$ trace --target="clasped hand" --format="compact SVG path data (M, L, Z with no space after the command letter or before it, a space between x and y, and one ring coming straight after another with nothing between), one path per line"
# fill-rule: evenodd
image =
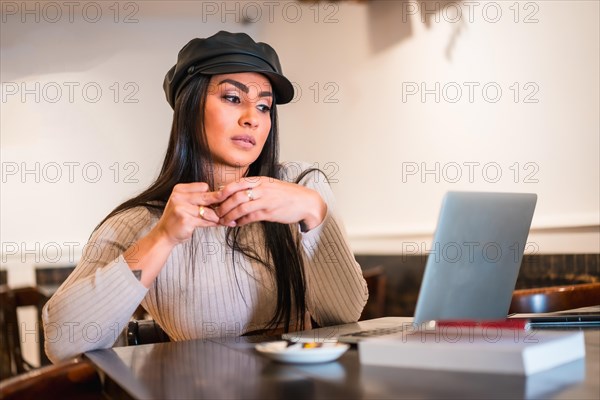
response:
M320 224L326 215L327 207L318 192L301 185L282 181L267 177L250 177L228 184L217 191L210 191L207 183L196 183L178 184L174 188L156 228L160 232L166 235L174 245L190 238L195 228L222 226L234 227L260 221L266 221L290 224L301 222L305 230L309 230Z

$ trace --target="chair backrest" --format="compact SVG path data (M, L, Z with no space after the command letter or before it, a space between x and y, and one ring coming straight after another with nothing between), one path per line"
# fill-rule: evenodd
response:
M41 311L43 307L43 303L48 300L73 271L75 269L75 265L48 265L39 265L35 267L35 272L36 286L40 292L45 298L38 308L38 318L41 318ZM50 361L45 354L43 331L40 324L40 339L38 342L38 346L40 358L40 365L49 365Z
M365 278L369 292L369 299L361 315L361 320L367 319L371 319L385 316L386 290L387 281L385 271L382 266L375 266L363 270L363 277Z
M0 286L0 380L4 379L13 375L13 363L10 348L11 348L13 339L9 340L10 335L9 332L9 319L14 318L8 315L6 311L14 306L6 304L8 300L4 294L8 288L5 283Z
M169 342L170 338L158 324L152 319L146 320L132 320L128 323L127 334L127 345L137 345L155 343Z
M67 278L73 271L76 267L73 265L67 265L63 266L36 266L35 271L35 275L36 285L46 285L50 286L55 285L57 286L63 283Z
M600 305L600 283L589 283L564 286L558 286L539 288L514 290L509 313L536 313L560 311L590 306Z
M99 374L90 362L74 359L57 364L44 367L4 380L0 382L0 399L7 400L50 399L71 399L86 400L104 399L102 392L102 387Z
M0 288L0 320L2 323L0 327L0 347L2 351L2 364L0 370L0 378L5 378L26 372L35 368L23 358L21 348L21 339L19 329L19 323L17 313L18 308L28 306L34 306L38 307L43 300L41 295L34 287L10 288L4 284Z

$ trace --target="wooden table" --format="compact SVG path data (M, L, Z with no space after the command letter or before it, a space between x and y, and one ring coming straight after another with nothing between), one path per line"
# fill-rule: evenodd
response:
M301 365L280 364L264 358L254 350L252 341L246 338L231 338L165 343L108 349L85 353L105 377L105 391L109 397L144 399L194 398L225 399L241 398L246 399L294 398L313 399L357 399L446 398L478 399L482 398L505 399L537 398L570 399L598 399L600 395L600 329L585 331L586 358L528 377L505 375L444 372L365 366L360 364L356 349L349 350L337 361L323 364Z

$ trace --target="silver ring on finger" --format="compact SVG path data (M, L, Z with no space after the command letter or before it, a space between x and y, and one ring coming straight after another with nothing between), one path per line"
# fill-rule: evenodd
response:
M252 189L248 189L246 192L246 193L248 197L248 201L253 201L254 199L254 194Z

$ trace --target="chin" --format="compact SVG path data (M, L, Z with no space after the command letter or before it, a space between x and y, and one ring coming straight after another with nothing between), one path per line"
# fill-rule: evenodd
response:
M256 159L249 160L247 159L239 159L237 160L232 160L229 162L225 162L225 165L229 168L235 169L236 168L246 168L250 166Z
M230 170L249 167L253 163L257 160L260 154L253 154L234 152L233 151L225 157L218 157L214 159L215 163L220 164L226 169L224 170Z
M259 156L259 154L255 155L257 156L252 156L246 155L243 157L239 157L235 159L230 160L226 160L232 162L227 164L231 166L232 167L240 167L244 168L249 166L257 160Z

